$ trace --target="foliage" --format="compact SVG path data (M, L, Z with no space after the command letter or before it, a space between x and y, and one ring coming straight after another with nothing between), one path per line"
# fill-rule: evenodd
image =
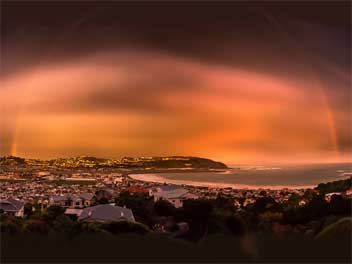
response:
M351 208L352 204L351 203L351 199L347 199L343 197L340 195L332 195L329 205L329 210L331 214L342 215L347 215L345 216L351 215Z
M343 192L351 188L352 186L352 182L351 178L348 178L348 179L336 181L325 183L320 183L316 188L319 192L323 194L335 192Z
M149 195L145 193L138 193L122 192L115 200L116 205L124 207L124 206L132 210L137 220L146 224L151 224L152 220L155 216L154 202L150 196L149 198Z
M263 213L268 210L271 211L282 211L281 205L275 201L272 197L268 196L264 197L260 197L257 199L256 200L254 204L250 206L250 210L257 214Z
M30 217L33 213L33 205L30 203L26 203L24 206L24 215L27 215L25 216Z
M158 200L155 204L155 209L158 215L163 216L171 216L175 215L176 211L176 209L170 202L160 199L162 200Z
M282 221L283 217L283 213L279 212L277 212L267 211L259 215L259 217L260 221L264 222L268 222L272 223L274 222L278 222Z
M31 220L26 221L24 225L24 232L29 233L46 234L49 232L49 227L47 223L41 220L33 219L29 219Z
M246 225L242 217L237 214L232 214L231 216L227 218L226 223L227 227L229 228L233 235L238 236L243 236L245 235L247 231L246 229Z
M123 233L133 233L141 235L145 235L145 234L149 233L149 228L141 223L137 223L128 221L114 221L109 223L105 223L101 225L101 228L109 232L110 233L115 235Z

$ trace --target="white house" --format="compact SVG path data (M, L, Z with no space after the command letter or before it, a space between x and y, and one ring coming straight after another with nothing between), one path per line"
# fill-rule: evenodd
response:
M174 185L161 185L163 186L158 186L150 188L149 191L150 196L153 196L155 202L159 200L165 200L169 202L175 206L177 208L179 208L183 206L183 202L184 200L193 199L198 199L199 197L188 190L178 186Z
M11 198L5 200L1 199L0 202L0 210L1 210L6 214L15 216L19 217L23 217L24 215L24 202Z
M325 194L325 200L328 202L330 202L333 195L337 195L341 196L341 192L331 192L333 193L329 193Z

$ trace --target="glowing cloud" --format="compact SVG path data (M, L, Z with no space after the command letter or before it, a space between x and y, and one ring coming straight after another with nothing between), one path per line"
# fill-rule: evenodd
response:
M48 157L75 155L117 156L128 155L193 155L217 158L230 162L266 161L280 156L280 160L299 159L313 159L317 157L329 157L335 160L338 149L338 134L334 120L349 117L329 104L327 97L320 85L312 78L307 77L301 81L286 77L276 77L270 74L236 67L221 67L151 52L132 50L120 52L101 53L65 63L47 64L3 78L0 93L2 140L1 154L14 154L23 156ZM350 128L345 126L341 135L346 135ZM329 97L333 101L337 98Z

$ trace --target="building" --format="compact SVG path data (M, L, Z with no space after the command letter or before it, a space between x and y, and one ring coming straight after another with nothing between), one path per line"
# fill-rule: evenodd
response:
M193 199L198 199L199 197L188 190L178 186L172 185L161 185L163 186L154 187L150 188L149 193L150 195L154 197L155 202L159 200L165 200L169 202L175 206L177 208L179 208L183 206L183 202L184 200Z
M104 205L99 205L83 209L83 210L78 217L78 221L85 221L104 222L117 221L122 220L135 221L134 214L133 216L132 210L131 210L127 208L116 206L108 204L102 204Z
M344 192L345 197L350 198L352 198L352 188L348 188L350 189L346 190L345 194Z
M57 196L52 196L49 201L50 206L51 205L57 205L62 207L71 208L81 208L86 207L91 205L91 201L94 195L89 193L82 193L80 194L69 195Z
M163 185L158 185L150 187L149 188L149 195L151 196L155 195L153 194L159 192L164 191L169 191L178 189L183 188L177 185L169 184L165 184Z
M146 189L141 188L132 186L131 186L127 188L126 191L132 193L148 193L150 192Z
M330 202L333 195L336 195L341 196L341 192L331 192L333 193L329 193L325 194L325 200L328 202Z
M4 212L6 214L15 216L19 217L23 217L24 215L24 202L11 198L5 200L4 199L0 200L0 210Z
M74 220L78 219L78 217L82 214L83 210L83 209L68 208L66 209L64 214L68 216L72 219L76 219Z

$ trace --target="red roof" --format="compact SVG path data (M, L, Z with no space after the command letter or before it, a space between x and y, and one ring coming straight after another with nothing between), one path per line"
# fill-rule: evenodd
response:
M128 192L135 193L148 193L148 190L135 187L128 187L127 190Z

